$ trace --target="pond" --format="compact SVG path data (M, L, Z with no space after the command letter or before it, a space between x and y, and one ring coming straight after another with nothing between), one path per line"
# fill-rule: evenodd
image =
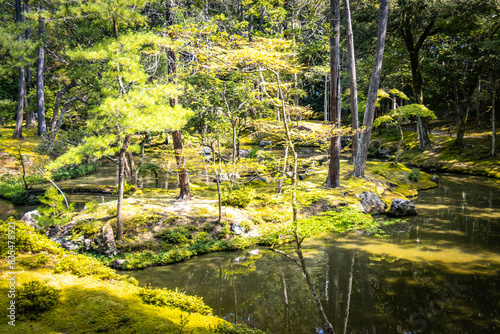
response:
M352 235L321 240L307 240L304 245L307 266L313 277L327 315L338 333L500 333L500 181L479 177L442 174L438 188L420 193L415 202L420 215L386 227L389 238L377 238L372 236ZM125 273L137 278L141 284L182 290L189 294L201 296L217 315L233 323L241 323L273 333L324 333L310 293L298 267L280 254L262 248L228 253L217 253L196 257L186 262ZM282 249L294 255L291 246Z

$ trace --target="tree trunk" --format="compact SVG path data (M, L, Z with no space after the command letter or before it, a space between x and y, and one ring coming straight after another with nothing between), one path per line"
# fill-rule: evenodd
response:
M53 125L52 130L49 136L48 143L49 141L49 146L52 146L56 136L62 125L63 120L66 113L71 103L76 100L77 100L81 99L77 97L72 97L63 103L63 106L60 115L57 119L56 123Z
M26 90L25 101L25 107L27 112L26 115L26 125L25 125L27 129L32 128L36 126L36 122L35 118L34 111L28 108L30 101L28 101L28 97L32 86L32 73L29 64L26 69L26 85L25 92ZM26 29L25 36L26 40L31 40L31 29ZM24 4L24 9L26 13L30 13L30 7L26 1Z
M361 135L359 143L355 162L353 175L357 177L364 177L369 146L375 110L383 59L388 19L388 0L381 0L380 9L380 15L376 48L369 89L363 122L363 126L367 128Z
M331 122L336 128L340 128L340 60L340 50L339 46L340 40L340 8L339 0L330 0L330 14L332 31L330 37L330 54L331 58L330 62L331 82L331 107L330 111L331 115ZM328 174L326 182L326 187L335 188L340 186L339 177L340 179L340 136L334 136L331 138L330 153L330 158Z
M38 135L45 135L47 131L45 116L44 95L44 83L43 79L44 63L44 47L45 25L45 19L39 17L39 36L41 42L38 54L37 67L37 101L38 123Z
M327 122L328 120L328 89L327 91L328 83L328 77L329 76L325 75L324 100L324 121Z
M426 27L424 31L416 43L414 42L414 38L411 30L411 26L405 19L404 25L401 30L403 37L410 59L412 78L412 87L416 104L423 104L423 82L420 67L419 51L422 47L426 37L430 35L435 22L431 21ZM431 144L428 136L425 122L421 117L417 117L417 134L419 142L419 150L423 151Z
M349 0L344 0L346 27L347 38L348 56L349 63L350 83L351 116L351 126L353 131L357 131L359 123L358 118L358 108L357 91L356 68L354 48L352 25L351 19L350 4ZM356 155L359 137L356 132L352 137L352 161L353 165Z
M173 143L177 167L179 178L180 190L180 194L178 198L180 200L189 200L190 196L189 176L185 167L185 163L183 153L183 147L181 134L180 129L176 131L172 132Z
M177 168L180 187L180 193L178 197L179 200L188 200L190 197L189 176L185 167L185 161L183 153L183 149L182 138L180 130L172 131L172 138ZM167 52L169 74L172 76L174 84L177 83L176 74L177 65L175 52L171 50ZM166 0L165 4L166 12L166 25L171 27L174 23L173 6L173 0ZM178 99L177 96L171 99L171 105L174 106L178 104Z
M59 121L59 119L63 117L63 115L59 116L59 110L62 98L63 98L65 94L71 90L74 86L75 87L79 85L74 81L70 81L72 82L70 84L65 86L57 93L55 102L54 107L53 116L51 122L51 131L57 131L56 129L56 125ZM43 97L43 77L42 79L42 99Z
M130 166L130 176L132 184L137 188L137 172L134 160L133 159L132 151L127 153L128 163L129 161L128 165Z
M22 128L24 108L24 100L26 96L26 90L25 92L26 87L25 82L25 70L23 66L19 66L19 89L18 102L16 116L16 121L15 130L12 138L17 138L24 139L22 132ZM16 3L16 18L19 23L24 21L21 4L21 0L16 0L15 5ZM22 40L22 35L20 34L17 39L20 44ZM19 60L22 64L23 57L21 56Z
M277 195L280 196L282 191L283 179L286 178L287 169L288 165L287 158L288 160L288 153L289 147L287 146L289 145L285 146L284 158L283 167L281 174L278 181L277 191Z
M479 128L481 125L481 120L480 103L481 85L481 75L478 80L478 94L476 100L476 126Z
M123 207L124 185L125 172L126 152L130 143L131 137L130 135L126 135L119 154L118 187L117 212L117 241L122 243L123 235L123 219L122 215Z
M493 83L493 91L492 110L492 114L491 118L492 122L492 145L491 156L494 157L496 156L496 117L495 113L496 113L495 107L496 93L496 79Z

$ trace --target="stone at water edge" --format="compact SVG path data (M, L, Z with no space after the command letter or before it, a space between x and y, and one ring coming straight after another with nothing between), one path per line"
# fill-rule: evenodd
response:
M239 223L233 223L231 227L231 231L233 231L236 235L240 235L245 233L245 229L244 227L239 225Z
M248 158L250 155L250 150L246 149L240 149L238 153L240 158Z
M431 179L432 182L438 183L439 181L439 177L437 175L433 175Z
M80 248L81 246L83 237L76 241L71 240L69 236L63 236L59 237L55 237L51 239L53 241L58 243L64 248L70 251L74 251Z
M364 213L369 214L378 213L382 213L384 212L386 208L386 204L375 194L371 192L365 192L361 194L356 194L355 196L361 200L361 206Z
M387 212L387 216L392 217L414 216L418 214L416 209L414 203L410 201L402 199L394 199L391 205L389 212Z
M111 264L111 267L118 269L120 269L122 265L126 262L124 259L118 259L114 260Z
M98 245L98 251L103 254L109 257L115 256L117 254L117 250L113 232L113 230L109 224L107 224L102 227L100 235L95 240Z
M210 147L206 146L205 145L202 149L202 154L207 155L211 155L212 151Z
M259 143L259 146L263 147L272 145L273 143L270 141L265 140L261 140Z
M40 214L38 210L34 210L27 212L22 216L21 220L27 224L29 226L33 227L37 227L37 217L40 217Z

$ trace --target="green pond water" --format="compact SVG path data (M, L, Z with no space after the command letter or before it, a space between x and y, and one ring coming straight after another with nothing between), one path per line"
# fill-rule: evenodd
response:
M439 187L419 194L415 201L419 215L404 222L385 227L390 238L382 239L370 236L354 235L307 241L303 245L307 266L313 277L327 315L338 333L500 333L500 181L487 178L441 174ZM234 323L241 323L273 333L324 333L310 293L298 267L281 255L263 248L242 251L204 255L181 263L125 273L137 278L141 284L182 290L189 294L201 296L214 310L214 314ZM293 247L282 248L293 255Z

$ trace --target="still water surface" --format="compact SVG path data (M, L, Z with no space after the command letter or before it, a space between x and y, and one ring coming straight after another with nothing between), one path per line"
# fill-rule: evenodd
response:
M442 174L439 188L421 192L415 202L420 215L386 228L390 238L383 239L367 236L352 235L324 240L305 241L304 248L307 264L319 290L325 310L337 333L500 333L500 181L488 178ZM259 249L259 253L249 250L200 256L182 263L126 273L137 278L143 286L149 284L155 287L178 288L190 294L201 296L214 309L214 314L234 323L246 323L250 326L274 333L323 333L312 298L299 269L284 257L266 249ZM293 248L283 248L293 254Z

